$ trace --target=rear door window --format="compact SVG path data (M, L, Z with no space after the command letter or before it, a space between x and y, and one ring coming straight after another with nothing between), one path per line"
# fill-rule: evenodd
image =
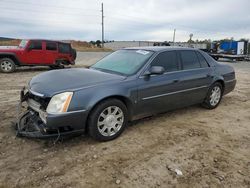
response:
M55 51L57 50L57 44L54 42L47 42L46 45L46 50Z
M163 52L158 55L153 61L151 65L152 66L160 66L164 67L164 68L166 72L170 72L179 70L179 69L176 53L175 51L170 51L168 52Z
M59 52L62 53L70 53L71 49L70 44L59 43L58 45L59 49Z
M42 41L31 41L29 48L31 50L42 50Z
M180 54L182 62L183 68L184 70L193 69L199 68L201 67L199 61L199 60L195 52L190 50L191 51L181 51Z
M197 52L196 53L197 55L201 66L202 68L209 67L209 66L206 60L201 53Z

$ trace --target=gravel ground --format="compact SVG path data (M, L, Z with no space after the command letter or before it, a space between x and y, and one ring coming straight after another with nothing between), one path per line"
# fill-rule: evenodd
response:
M66 139L54 145L53 140L38 140L22 138L16 138L10 122L15 121L16 100L18 99L19 91L32 77L49 69L41 68L24 69L12 74L0 74L0 187L51 187L55 188L70 187L180 187L250 187L250 76L250 62L229 63L235 67L237 76L237 86L233 92L224 97L219 107L214 110L205 110L198 105L170 112L131 123L120 137L113 141L101 143L93 140L86 135ZM107 54L105 53L80 53L77 63L78 66L88 65Z

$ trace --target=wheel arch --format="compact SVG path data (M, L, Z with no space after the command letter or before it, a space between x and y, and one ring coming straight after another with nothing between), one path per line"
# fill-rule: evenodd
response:
M224 80L220 78L220 79L215 80L213 83L213 84L218 83L220 83L222 86L222 91L224 94L225 84Z
M68 58L56 58L54 64L56 65L60 65L58 64L66 65L64 64L69 65L70 63L70 62Z
M18 59L15 54L9 53L0 53L0 59L7 58L9 58L13 60L16 65L20 65L20 63Z
M121 101L126 107L128 111L128 120L131 120L132 118L133 109L133 105L130 99L124 96L120 95L110 95L112 96L108 96L103 98L99 100L93 105L88 114L87 119L88 120L90 115L91 115L92 112L95 108L97 106L102 102L106 100L112 99L116 99Z
M91 112L97 105L106 100L111 99L117 99L124 103L124 104L126 107L128 111L129 120L131 119L132 115L132 107L133 105L130 99L124 96L120 95L110 95L112 96L108 96L101 99L93 105L93 106L90 111Z

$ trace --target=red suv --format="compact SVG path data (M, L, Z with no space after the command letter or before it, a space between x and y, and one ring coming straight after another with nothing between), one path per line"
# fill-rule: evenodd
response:
M57 68L61 67L65 65L75 64L76 55L76 51L72 48L70 43L63 42L59 41L39 40L22 40L19 46L15 47L0 47L0 71L7 73L14 72L17 66L49 66L52 68Z

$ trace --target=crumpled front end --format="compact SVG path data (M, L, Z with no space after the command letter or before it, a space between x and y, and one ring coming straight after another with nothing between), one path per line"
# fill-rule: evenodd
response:
M16 125L17 136L22 136L34 138L40 138L59 137L65 135L77 133L84 132L84 126L83 126L87 116L85 111L79 111L71 112L63 114L47 114L46 109L51 98L40 97L42 96L37 93L35 94L30 91L28 91L24 88L21 92L18 116L17 120Z
M55 130L53 134L52 132L50 133L48 132L46 127L44 123L42 122L40 117L35 112L31 110L28 110L24 113L23 113L16 124L17 134L17 136L22 136L34 138L38 138L53 137L60 135L58 134L58 130Z

